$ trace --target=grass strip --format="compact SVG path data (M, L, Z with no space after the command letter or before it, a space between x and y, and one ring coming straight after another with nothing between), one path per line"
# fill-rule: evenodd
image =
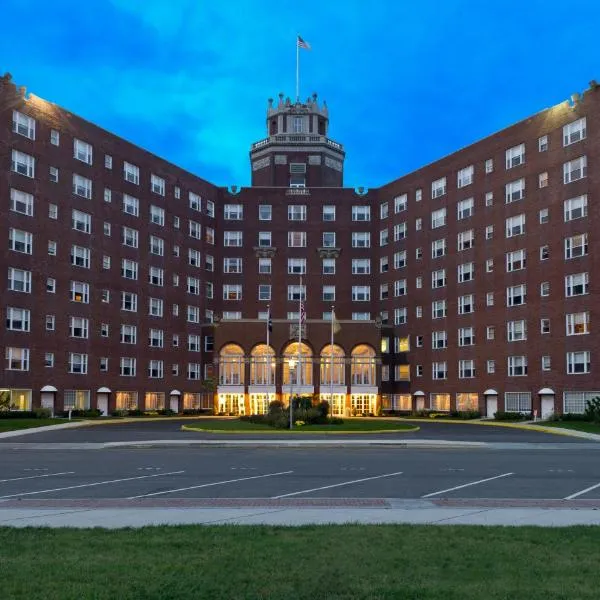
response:
M186 526L115 530L77 529L0 528L0 572L3 600L115 600L142 599L149 600L206 599L320 599L509 600L597 600L597 575L600 541L599 527L567 527L563 528L381 525L344 525L340 526L308 526L293 528L258 526Z
M45 426L69 423L69 420L62 418L28 418L23 419L0 419L0 432L5 432L24 429L35 428Z
M539 424L545 427L553 427L572 430L585 432L589 433L600 434L600 425L596 424L592 422L582 421L547 421Z

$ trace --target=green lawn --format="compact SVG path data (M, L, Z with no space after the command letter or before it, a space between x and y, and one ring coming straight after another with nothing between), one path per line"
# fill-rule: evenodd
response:
M551 427L556 427L573 430L581 431L591 433L600 434L600 425L591 422L581 421L550 421L546 422L540 423L541 425Z
M185 430L212 431L237 432L256 431L278 433L318 433L327 432L332 433L343 432L394 431L413 431L419 428L414 425L400 422L396 420L368 418L362 419L346 419L342 425L307 425L295 427L292 431L285 429L277 429L264 424L260 424L236 419L216 419L203 419L184 426Z
M33 428L50 425L63 424L68 422L68 419L48 418L26 418L22 419L0 419L0 433L15 430Z
M431 600L597 600L600 527L561 528L448 526L349 525L345 526L308 526L296 528L248 526L214 526L156 527L131 530L93 530L0 528L0 579L2 600L130 600L224 599L313 600L400 599Z

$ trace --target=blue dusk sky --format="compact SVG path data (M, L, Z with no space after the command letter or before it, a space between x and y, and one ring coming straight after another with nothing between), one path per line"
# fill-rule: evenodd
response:
M248 153L250 144L265 137L266 98L295 94L295 42L297 32L313 46L311 51L301 50L301 99L316 91L330 109L330 137L346 145L345 184L351 186L377 187L586 89L590 80L600 78L600 2L596 0L561 1L403 0L323 0L319 2L236 0L1 0L3 26L0 38L0 72L11 72L16 83L214 183L248 185L250 180Z

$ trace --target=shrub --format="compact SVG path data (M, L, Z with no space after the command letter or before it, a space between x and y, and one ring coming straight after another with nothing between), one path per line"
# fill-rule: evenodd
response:
M140 409L133 409L125 411L127 416L134 417L139 416L143 416L144 414L144 412Z
M596 423L600 423L600 397L595 397L590 400L588 400L586 406L584 414L586 420Z
M114 417L124 417L128 415L128 411L124 409L119 409L111 411L110 415Z
M550 420L563 421L587 421L588 417L585 413L565 413L561 414L553 413L553 414Z
M183 415L193 415L208 414L214 412L210 409L206 409L198 408L196 409L184 409L182 412Z
M177 414L176 411L174 411L170 409L161 409L157 411L158 415L165 416L172 416Z
M472 419L476 419L481 418L481 413L476 410L468 410L464 411L451 411L450 416L453 418L467 420Z
M15 419L32 418L36 418L37 414L33 411L20 411L0 410L0 419Z
M101 411L97 409L76 409L71 411L71 417L76 418L96 418L101 416ZM60 411L54 414L59 417L68 418L69 414L69 410Z
M532 420L532 413L511 412L499 411L494 414L494 418L499 421L515 421Z
M34 409L35 417L38 418L42 418L46 419L51 417L52 413L52 412L49 408L45 408L39 407Z

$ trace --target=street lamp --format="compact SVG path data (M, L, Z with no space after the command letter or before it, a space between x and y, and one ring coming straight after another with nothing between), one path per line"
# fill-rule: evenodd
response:
M293 378L292 376L293 370L296 366L297 362L296 358L290 357L288 361L290 380L290 387L289 410L289 428L292 429L293 427Z

